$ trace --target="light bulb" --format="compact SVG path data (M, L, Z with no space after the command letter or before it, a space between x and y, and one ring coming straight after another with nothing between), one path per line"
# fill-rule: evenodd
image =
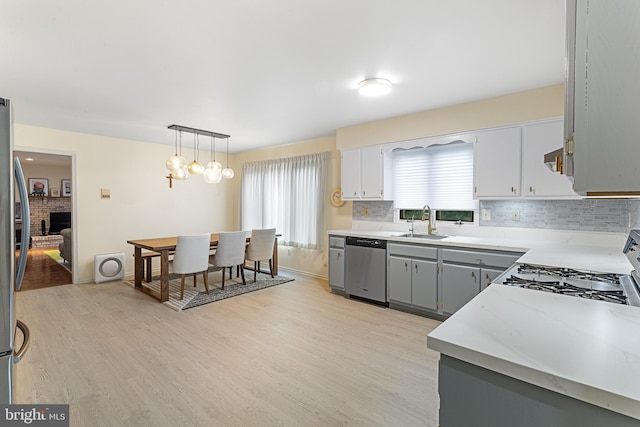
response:
M216 169L211 167L208 167L204 170L203 175L204 179L206 183L211 183L215 184L220 182L222 179L222 174L220 169Z
M176 154L167 159L166 164L167 169L172 172L174 172L186 165L186 161L183 157Z
M186 180L189 178L189 174L187 170L186 166L183 167L174 172L174 179L179 180Z
M204 170L204 166L195 160L188 164L187 169L190 175L200 175L202 174Z
M222 170L222 176L226 179L230 179L234 177L234 171L230 168L228 167Z
M208 168L220 171L222 170L222 166L219 162L215 161L214 161L207 163L207 168Z

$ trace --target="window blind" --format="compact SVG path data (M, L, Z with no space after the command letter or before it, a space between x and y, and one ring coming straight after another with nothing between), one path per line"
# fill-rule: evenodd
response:
M433 145L426 148L398 149L393 151L393 181L394 207L398 209L418 209L427 204L433 209L442 210L477 210L477 202L473 198L473 144L460 141L444 145Z

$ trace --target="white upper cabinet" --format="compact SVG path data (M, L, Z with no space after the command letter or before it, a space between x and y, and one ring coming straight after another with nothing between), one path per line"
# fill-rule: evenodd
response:
M572 183L566 176L552 170L544 164L544 155L561 147L563 138L563 119L559 118L551 121L526 125L522 127L522 193L523 197L554 198L580 198L573 190Z
M474 145L474 198L508 198L519 197L521 193L521 158L520 127L513 127L482 131L476 132L476 141Z
M354 150L346 150L341 152L341 177L342 199L346 200L361 199L361 171L360 163L361 155L361 150L358 149Z
M388 153L384 153L379 145L358 149L342 151L341 178L342 184L342 196L343 200L392 200L391 171L391 160Z
M640 108L640 85L639 81L640 59L640 1L636 0L568 0L567 72L565 117L567 127L565 137L573 140L573 147L567 143L569 153L573 150L574 191L586 196L640 194L640 181L638 172L640 121L638 112Z

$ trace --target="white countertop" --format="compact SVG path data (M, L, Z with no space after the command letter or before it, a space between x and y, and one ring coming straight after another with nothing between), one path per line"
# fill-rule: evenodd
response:
M490 286L429 334L427 340L428 348L481 367L639 419L640 413L640 308L553 294L496 284Z

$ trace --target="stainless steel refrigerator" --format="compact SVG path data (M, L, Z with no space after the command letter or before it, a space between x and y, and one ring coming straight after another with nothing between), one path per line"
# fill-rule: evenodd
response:
M28 194L19 160L13 158L12 121L11 102L7 99L0 98L0 404L13 404L13 374L14 366L24 356L29 344L29 330L25 324L16 319L14 306L14 292L20 289L26 266L30 235ZM16 221L21 218L22 229L21 230L19 259L16 261ZM16 203L15 190L19 195L19 204ZM16 349L16 343L20 343L20 348Z

